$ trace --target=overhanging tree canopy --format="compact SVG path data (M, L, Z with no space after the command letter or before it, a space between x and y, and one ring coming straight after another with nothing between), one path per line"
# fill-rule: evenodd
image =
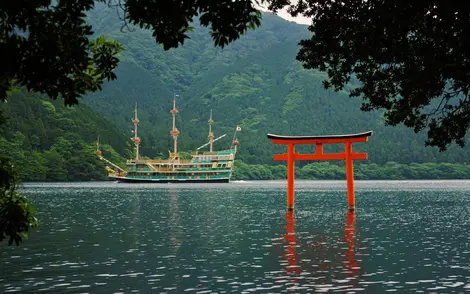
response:
M470 43L468 38L470 31L470 3L466 1L423 0L407 1L367 0L347 0L343 1L327 0L301 0L297 1L281 0L270 1L270 10L275 10L288 6L289 11L294 17L300 14L312 18L312 25L308 28L313 34L312 39L300 41L301 48L297 58L307 68L328 72L328 78L324 83L325 87L340 90L355 76L362 85L350 92L351 96L362 96L364 100L362 110L368 111L378 109L385 110L386 123L393 125L402 123L418 132L428 127L428 136L427 145L437 146L443 151L453 140L463 147L465 134L470 125L470 103L469 98L470 76Z
M303 15L312 19L312 38L300 42L301 48L297 58L306 68L322 70L329 74L324 87L340 90L354 77L359 81L359 86L351 91L351 96L360 96L364 98L363 110L383 109L387 123L394 125L402 123L418 132L428 127L428 144L444 150L453 141L463 146L465 133L470 126L470 110L468 94L470 85L470 43L466 40L470 27L470 3L463 1L419 0L414 1L350 0L341 1L329 0L236 0L195 0L173 1L143 0L34 0L30 1L1 1L0 6L0 60L2 67L0 78L0 99L5 100L13 85L25 86L30 90L48 94L52 98L63 97L66 105L77 103L77 98L88 92L99 90L103 81L117 78L113 72L118 63L117 54L121 49L118 43L109 41L102 37L91 41L92 28L86 23L85 13L101 2L118 9L125 27L128 23L152 30L155 40L167 50L183 44L194 18L198 16L201 24L210 28L216 46L224 46L240 37L247 29L259 26L261 15L257 8L258 4L267 5L272 12L287 7L292 16Z
M197 1L117 0L33 0L29 1L0 1L0 62L2 69L0 76L0 99L5 100L9 92L15 85L25 86L28 90L47 94L51 98L63 97L66 105L77 104L77 98L88 92L99 90L104 80L112 80L116 78L114 71L119 61L116 56L122 48L117 42L108 41L103 36L94 40L88 40L93 33L90 25L86 21L86 12L92 9L96 3L105 3L111 8L116 8L123 17L123 25L130 23L152 30L157 43L162 44L165 50L179 46L188 37L186 33L191 30L190 24L194 16L200 15L200 21L203 26L211 26L215 45L222 47L236 39L249 28L253 28L260 25L261 14L249 0L240 1L222 0Z

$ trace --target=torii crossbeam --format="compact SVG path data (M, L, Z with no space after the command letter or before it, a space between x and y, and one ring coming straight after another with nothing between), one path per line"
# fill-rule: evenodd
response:
M346 164L346 176L347 184L348 204L349 210L354 210L355 206L354 185L353 164L353 160L367 160L368 154L366 153L352 152L352 143L364 142L368 141L368 137L372 135L374 131L363 132L363 133L340 135L312 136L284 136L269 134L266 136L272 140L272 144L282 144L287 145L287 153L274 155L274 160L278 160L287 161L287 206L288 210L294 210L294 180L295 174L294 169L296 160L345 160ZM314 154L300 154L295 152L295 144L308 144L315 145L316 149ZM323 153L323 144L344 144L344 152L336 153Z

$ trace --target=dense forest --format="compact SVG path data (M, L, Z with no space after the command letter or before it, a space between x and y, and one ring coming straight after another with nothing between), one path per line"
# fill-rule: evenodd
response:
M5 155L11 158L22 180L29 181L66 181L89 180L105 180L104 166L94 154L98 135L108 144L100 146L106 156L122 163L121 155L126 156L128 152L127 139L119 129L85 105L70 107L64 107L62 100L52 101L44 97L21 90L15 93L9 98L7 103L2 103L1 110L6 119L6 123L2 127L0 141L0 154Z
M79 106L64 107L61 100L52 101L45 97L22 90L16 92L0 109L8 117L0 139L0 154L11 156L23 180L36 181L105 180L104 166L93 153L99 135L105 157L121 164L131 154L132 107L138 103L142 152L145 157L161 157L173 148L170 132L172 99L174 94L178 94L177 105L180 111L177 117L180 150L193 150L207 141L209 111L213 110L215 136L228 135L215 143L215 148L228 148L236 126L240 125L242 129L238 136L240 143L234 174L234 179L285 179L286 167L272 160L273 154L285 152L282 147L272 145L265 135L271 133L291 135L351 133L373 130L374 134L367 143L354 145L357 150L369 152L369 160L355 165L356 179L405 179L470 178L470 149L451 146L447 152L440 153L436 148L424 147L424 134L416 134L402 126L392 127L383 125L381 114L377 112L365 113L360 111L361 99L348 98L347 90L339 92L325 91L321 83L325 74L303 69L295 59L299 40L307 36L306 26L296 24L270 14L263 14L262 27L255 31L250 31L241 39L223 49L214 48L206 29L197 29L181 48L165 51L156 45L149 32L123 28L114 10L105 6L98 6L89 16L95 31L122 42L125 50L120 57L121 63L117 70L118 80L104 85L103 90L85 97ZM318 163L302 162L296 170L298 179L344 179L344 163ZM326 146L325 151L335 150L335 146Z
M271 154L282 151L265 138L267 133L291 135L350 133L374 130L374 135L367 144L357 145L360 150L369 152L370 163L384 164L391 161L403 164L433 162L470 163L470 149L453 146L446 152L440 153L436 148L424 147L424 134L417 134L402 126L383 126L381 112L360 112L360 98L349 98L347 91L335 92L324 90L321 82L324 77L323 73L305 69L294 59L298 49L297 42L308 35L306 26L290 22L268 13L263 14L262 26L254 31L250 31L239 40L223 49L214 48L206 29L198 27L181 48L165 51L156 45L149 32L131 28L121 31L122 22L118 20L115 11L105 6L99 6L89 16L97 33L119 40L125 47L117 72L118 80L105 85L104 90L85 98L85 102L130 135L132 109L135 102L139 105L143 154L152 157L171 148L171 138L169 134L171 119L169 112L174 92L180 95L177 102L180 112L176 122L181 132L179 145L185 150L191 150L205 143L208 131L207 122L210 109L214 112L215 135L228 134L215 144L220 148L228 147L235 125L241 125L239 159L250 164L274 164Z
M356 163L354 166L354 178L360 180L403 180L432 179L470 179L470 165L466 164L436 163L423 163L401 164L394 162L389 162L385 164L378 164L372 163L366 164ZM286 165L278 165L256 164L249 165L237 160L234 170L233 180L257 180L286 179L287 171ZM345 180L345 168L343 163L319 162L306 164L295 170L295 179L324 180Z
M131 150L127 137L111 123L85 105L66 107L59 101L52 101L39 95L20 91L12 96L7 103L3 104L1 110L7 117L7 123L1 127L0 154L11 157L20 174L21 179L25 181L68 181L101 180L106 179L103 165L93 153L96 147L97 135L101 135L101 140L111 142L100 146L106 157L121 165L130 156ZM383 164L369 163L355 165L355 179L468 179L470 175L470 165L451 163L422 163L402 164L393 162ZM272 165L264 164L249 164L237 159L234 170L233 180L251 180L286 179L286 166L281 164ZM344 162L321 162L319 163L310 163L296 169L296 179L345 179Z

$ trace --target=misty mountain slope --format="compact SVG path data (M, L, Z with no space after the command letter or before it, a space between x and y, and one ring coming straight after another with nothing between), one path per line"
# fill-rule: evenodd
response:
M179 110L177 125L181 132L179 145L182 150L193 149L207 142L209 110L213 110L215 135L228 135L214 144L219 148L228 148L236 124L241 126L239 158L249 163L273 163L272 156L275 152L283 152L282 148L273 146L266 137L267 133L292 135L352 133L373 130L374 134L368 143L358 145L358 149L369 152L370 161L378 163L393 161L402 163L443 161L464 163L470 161L468 148L451 147L448 152L441 153L435 148L424 147L424 134L417 135L403 127L388 127L383 125L381 114L377 112L365 113L360 111L361 99L348 97L346 91L336 92L324 90L321 81L326 77L324 73L304 69L295 59L298 49L298 41L309 36L305 26L293 23L267 13L263 14L262 28L250 32L224 49L214 47L207 29L195 25L195 31L182 47L165 51L155 43L150 32L137 29L130 32L121 32L121 24L112 9L100 6L90 16L95 32L120 41L126 49L121 58L121 63L117 71L118 80L106 84L103 91L87 96L84 100L94 109L116 123L118 127L130 135L133 105L138 102L143 154L154 157L157 153L165 153L172 148L172 140L169 134L171 121L170 111L174 92L178 94L177 106Z

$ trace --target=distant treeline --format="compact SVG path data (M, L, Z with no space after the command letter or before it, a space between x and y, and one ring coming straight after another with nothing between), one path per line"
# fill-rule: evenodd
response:
M1 104L0 110L7 118L6 124L0 125L0 155L10 157L22 181L85 181L106 179L105 165L95 155L97 135L100 135L100 141L104 143L100 145L103 155L111 161L121 165L132 153L129 144L130 138L108 121L83 104L72 108L61 106L62 101L51 101L41 96L21 90L15 93L8 102ZM446 163L373 163L355 162L355 179L470 179L470 167L465 158L459 158L460 162ZM286 165L280 161L278 165L256 164L247 164L248 160L236 160L233 179L255 180L286 179ZM296 166L296 179L345 179L344 162L319 162ZM263 158L272 158L272 153L260 148L251 150L252 154L264 154ZM181 152L182 158L188 158L190 154ZM438 159L431 156L425 158L431 161ZM167 157L161 153L157 153L155 157Z
M373 163L354 163L354 175L355 179L364 180L389 180L422 179L470 179L470 165L462 164L441 163L403 164L392 162L381 165ZM286 179L287 169L286 165L265 165L259 164L253 166L237 160L234 170L233 180L259 180L282 179ZM345 170L344 163L337 164L326 162L308 164L302 167L296 166L295 173L297 179L311 179L326 180L345 179Z
M106 179L104 165L95 154L97 138L100 134L101 141L107 143L100 146L106 157L114 162L120 163L123 156L127 156L126 141L130 142L129 138L125 135L111 123L83 104L73 107L64 107L61 100L52 101L37 94L32 94L23 89L10 96L8 103L0 103L0 112L7 117L5 124L0 124L0 155L10 158L22 181L74 181L101 180Z

